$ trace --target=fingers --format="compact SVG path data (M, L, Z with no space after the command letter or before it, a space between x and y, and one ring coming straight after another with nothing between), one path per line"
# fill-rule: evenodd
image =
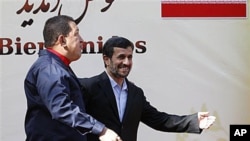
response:
M105 128L99 137L99 140L102 141L122 141L122 138L121 140L120 136L117 135L113 130L106 128Z
M208 117L209 116L209 112L198 112L198 117L201 118Z
M116 141L122 141L122 140L118 135L116 138Z
M207 119L208 128L212 126L215 121L216 117L214 116L209 116Z
M216 117L212 116L207 116L209 117L204 117L204 118L200 120L199 127L202 129L207 129L211 127L215 121Z

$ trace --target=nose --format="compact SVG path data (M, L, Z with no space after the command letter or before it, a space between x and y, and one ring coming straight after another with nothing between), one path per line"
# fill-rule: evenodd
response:
M128 57L124 58L123 63L123 64L128 65L130 64L130 60Z
M82 37L81 36L80 34L79 36L80 44L80 48L83 49L83 43L84 41Z

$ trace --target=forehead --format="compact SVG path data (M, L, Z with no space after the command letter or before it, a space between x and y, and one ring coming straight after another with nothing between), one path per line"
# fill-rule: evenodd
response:
M79 29L75 22L71 22L73 21L69 22L69 24L72 30L71 32L75 32L80 30Z
M132 54L133 53L132 46L131 48L130 46L126 48L114 47L114 54Z

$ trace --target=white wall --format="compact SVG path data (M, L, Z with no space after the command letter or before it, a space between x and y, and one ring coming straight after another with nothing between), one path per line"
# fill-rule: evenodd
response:
M161 18L161 0L120 0L114 1L110 8L105 12L99 11L108 4L104 1L90 1L86 15L78 25L84 40L95 42L97 47L98 36L103 36L103 43L110 37L115 35L127 37L134 42L141 41L146 41L146 52L139 54L134 52L134 65L131 73L129 79L144 89L145 94L150 102L160 110L176 114L188 114L199 111L208 111L217 117L215 125L210 129L204 132L200 135L168 133L159 132L152 129L141 124L138 136L138 141L146 141L153 140L162 141L166 140L187 141L201 140L204 141L219 140L224 141L229 140L229 124L250 124L249 100L250 98L250 59L249 55L250 51L250 40L249 42L250 24L248 18L210 19L165 19ZM34 3L34 8L29 12L24 11L20 14L15 13L24 5L25 1L15 0L1 0L1 6L0 13L1 19L0 23L1 27L0 38L8 38L12 40L12 45L14 52L8 55L0 55L0 90L1 106L0 104L1 116L0 136L1 141L13 141L25 139L24 127L24 119L26 107L26 101L23 86L23 81L28 69L37 57L37 53L32 55L28 55L23 52L23 47L26 42L34 42L38 48L37 42L43 42L42 31L43 25L46 19L51 16L57 15L58 9L54 12L39 12L35 14L31 13L41 4L34 0L30 0L29 3ZM100 54L84 54L79 61L72 63L72 67L78 76L85 77L91 76L100 73L104 69ZM64 0L59 3L63 5L62 13L67 14L75 18L79 17L85 5L85 0L76 0L73 2L69 0ZM34 20L32 26L21 27L21 23L25 20L29 20L31 18ZM16 44L21 46L23 55L15 55L16 50ZM51 4L51 8L54 6L56 1L52 1L46 0ZM20 37L21 41L17 42L15 37ZM3 44L7 44L5 39Z

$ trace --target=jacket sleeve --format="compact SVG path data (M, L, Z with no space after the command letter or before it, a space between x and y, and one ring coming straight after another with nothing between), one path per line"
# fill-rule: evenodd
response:
M39 69L37 75L37 82L36 87L38 88L38 92L40 96L41 100L50 113L52 117L52 119L57 120L65 124L74 128L82 134L91 133L96 134L100 134L106 125L99 122L91 116L86 113L85 110L84 103L80 97L81 93L80 87L72 77L67 71L61 68L54 65L47 65L47 66Z
M170 132L181 132L196 133L200 133L203 131L199 128L199 124L198 117L197 113L188 115L181 115L183 116L178 115L170 114L163 112L158 111L156 108L151 105L150 104L146 99L144 95L144 107L142 117L142 122L154 129L161 131Z

